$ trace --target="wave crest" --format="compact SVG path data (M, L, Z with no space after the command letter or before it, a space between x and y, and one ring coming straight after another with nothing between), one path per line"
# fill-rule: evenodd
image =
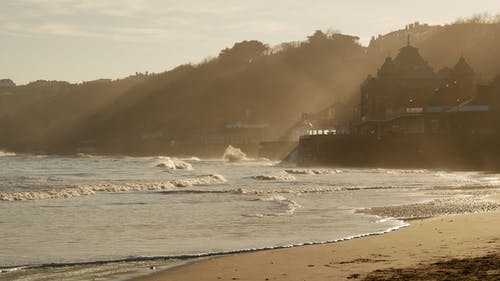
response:
M290 175L286 174L281 174L283 175L259 175L251 176L251 178L256 180L271 181L292 181L296 180L296 178Z
M329 174L342 173L342 170L337 170L339 169L334 170L328 169L286 169L285 172L289 174L294 174L313 175L318 175Z
M16 156L16 153L12 152L11 152L0 150L0 157L12 156Z
M211 175L199 176L194 178L182 179L175 180L171 181L172 184L177 187L189 187L195 185L208 185L219 184L227 182L227 181L222 175L214 174L209 174Z
M222 159L231 162L237 162L247 160L247 155L239 148L234 147L230 145L225 149Z
M191 164L186 162L185 161L173 158L165 157L167 158L163 158L163 161L156 165L156 167L165 168L171 170L192 170L193 168Z
M0 201L22 201L35 200L54 199L69 198L83 196L94 195L96 191L91 188L87 187L66 187L68 188L57 189L53 189L41 191L11 192L13 193L0 193Z
M213 185L228 182L222 175L214 174L198 176L193 178L179 179L168 181L143 183L139 182L117 183L104 183L89 185L78 186L74 187L56 188L46 190L19 192L10 192L0 193L0 201L23 201L34 200L55 199L70 198L84 196L94 195L98 192L130 192L153 191L161 191L170 190L176 187L189 187L197 185Z
M253 215L258 217L271 216L276 216L293 215L296 209L302 207L295 201L287 198L281 195L275 194L270 194L270 195L256 199L259 201L263 201L274 202L279 204L285 208L284 212L269 214L259 214Z

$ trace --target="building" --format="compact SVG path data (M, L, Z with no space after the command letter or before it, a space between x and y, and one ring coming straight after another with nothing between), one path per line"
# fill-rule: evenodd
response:
M432 68L420 55L417 49L409 43L399 51L395 58L388 57L378 71L375 77L369 77L361 84L359 115L359 119L347 134L307 134L300 137L297 153L298 164L304 166L326 165L413 168L441 168L485 170L500 170L500 88L500 75L487 85L475 85L475 72L462 56L453 67L447 67L435 72Z
M451 120L457 120L449 114L442 114L449 112L468 112L460 115L469 115L473 112L487 112L489 108L479 104L469 105L476 95L475 74L473 70L462 56L453 68L443 68L436 73L433 69L420 55L418 49L410 45L409 39L407 45L400 49L398 54L394 59L388 57L378 71L376 77L369 76L362 84L360 88L360 123L357 127L357 132L361 134L375 134L379 135L401 133L449 132L454 130Z

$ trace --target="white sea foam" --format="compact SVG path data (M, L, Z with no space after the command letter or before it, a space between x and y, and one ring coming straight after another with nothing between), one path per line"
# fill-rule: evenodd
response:
M90 154L82 153L77 153L76 156L80 158L94 158L95 156Z
M396 219L392 217L388 217L386 218L382 218L376 221L376 223L383 223L396 220Z
M211 174L192 178L176 179L168 181L148 182L101 183L85 186L58 188L38 191L22 192L8 192L0 193L0 201L29 200L68 198L79 196L93 195L97 192L130 192L153 191L162 191L170 193L191 193L195 194L200 193L220 193L250 195L292 194L296 195L307 194L317 194L364 189L357 187L336 187L332 186L316 187L313 186L309 187L305 186L301 187L286 188L258 189L247 188L223 189L184 189L187 187L222 184L228 182L223 176L216 174Z
M472 172L468 173L453 173L441 171L435 173L435 176L448 180L452 180L462 185L465 184L469 185L474 184L478 184L483 185L486 183L480 183L482 182L471 177L477 173Z
M240 188L228 189L227 187L211 189L184 189L187 187L222 184L227 182L224 176L217 174L210 174L187 178L180 178L166 181L144 182L109 182L59 188L54 188L35 191L17 192L6 192L0 193L0 201L29 200L55 199L60 198L68 198L80 196L93 195L97 192L130 192L153 191L160 191L176 193L220 193L250 195L295 194L293 195L310 194L318 194L345 191L350 191L374 189L385 189L392 188L383 186L377 187L349 186L305 186L281 187L275 187L267 189L257 188ZM260 176L250 177L266 181L291 181L296 178L289 175L279 175L277 176Z
M0 273L11 273L16 271L23 270L29 268L28 266L15 266L17 267L12 267L8 268L0 269Z
M56 199L63 198L69 198L81 196L94 195L96 191L91 188L87 187L69 187L65 188L62 188L45 190L41 191L33 191L4 193L0 193L0 201L13 201L22 200L20 201L33 200Z
M91 187L94 191L101 192L129 192L152 191L158 191L171 189L175 186L169 181L164 182L134 183L135 182L119 183L106 183L94 185Z
M181 160L176 160L178 161L174 161L175 165L175 168L178 170L191 170L193 169L192 165L186 162Z
M192 162L199 162L202 160L199 158L194 156L193 157L185 158L180 159L182 160Z
M225 188L221 189L217 188L213 189L177 189L165 190L166 193L182 193L186 194L189 193L198 194L202 193L211 194L219 194L223 193L228 194L254 195L259 196L265 196L277 194L289 194L298 195L311 193L312 194L316 194L334 192L346 190L345 189L334 187L320 187L288 188L276 188L274 187L270 189L259 189L245 188L229 189Z
M164 160L164 161L156 165L156 167L164 168L174 170L176 169L174 162L170 159L166 160Z
M227 181L223 176L216 174L209 174L211 175L199 176L194 178L180 179L174 180L170 182L172 184L177 187L190 187L194 185L208 185L219 184L227 182Z
M302 187L284 188L262 189L258 189L240 188L233 191L235 193L252 195L275 194L273 193L288 194L293 194L297 195L304 194L318 194L323 193L336 192L345 190L344 188L336 187L307 187Z
M290 174L295 174L314 175L332 174L337 173L342 173L343 171L338 169L334 170L330 169L287 169L284 171Z
M277 194L270 194L270 195L263 197L257 199L257 200L262 201L266 201L275 202L285 207L285 211L284 212L269 214L257 214L256 216L260 217L261 216L278 216L289 215L293 215L296 209L301 207L298 203L281 195Z
M159 167L171 170L192 170L193 168L191 164L179 159L166 157L161 159L163 161L156 165L156 167Z
M286 174L281 174L279 175L259 175L251 176L251 178L256 180L271 181L292 181L296 180L296 178L290 175Z
M59 188L55 188L44 190L20 192L8 192L0 193L0 201L18 201L37 200L52 199L69 198L83 196L94 195L98 192L131 192L154 191L159 191L170 190L176 187L189 187L197 185L211 185L224 183L227 181L222 175L214 174L209 174L190 178L170 180L171 181L145 182L128 182L118 183L114 182L106 183L100 183L89 185L84 185L72 187Z
M389 169L379 168L375 170L380 173L384 173L397 175L412 174L423 174L429 172L429 170L423 169Z
M240 148L236 148L230 145L225 149L222 159L231 162L237 162L241 161L248 160L247 155L243 152L242 152Z
M16 153L12 152L8 152L6 151L0 150L0 157L11 156L16 156Z
M278 202L287 201L288 199L281 195L275 194L273 194L271 195L257 199L260 201L273 201Z

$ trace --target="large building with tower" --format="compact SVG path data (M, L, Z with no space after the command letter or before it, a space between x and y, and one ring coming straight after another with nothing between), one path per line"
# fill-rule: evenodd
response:
M422 57L417 48L413 47L408 40L407 45L400 49L398 55L394 58L388 57L379 69L376 76L370 76L362 83L360 91L360 121L358 132L362 134L405 133L423 133L432 130L433 132L447 130L449 126L438 113L457 110L466 111L485 111L485 106L471 105L476 96L475 73L464 57L460 57L457 62L452 68L446 67L436 72Z
M460 57L453 67L448 67L435 71L422 57L417 49L408 42L394 58L388 57L378 70L376 76L370 76L361 84L358 117L347 132L339 134L336 130L328 130L326 134L310 134L301 136L298 148L298 165L331 165L354 166L448 168L471 169L500 169L500 90L500 75L487 85L476 85L475 73L464 57Z

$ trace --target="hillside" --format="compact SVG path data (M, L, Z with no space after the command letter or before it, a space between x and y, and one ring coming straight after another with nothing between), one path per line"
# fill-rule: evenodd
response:
M334 103L353 108L357 103L359 86L368 74L374 74L387 55L394 55L406 43L408 33L412 44L419 48L422 55L436 69L453 65L462 54L479 75L481 82L487 82L500 72L500 57L496 55L500 47L500 23L470 23L466 22L442 26L412 24L403 29L372 39L368 47L361 46L356 37L317 31L302 42L284 43L272 48L258 41L243 41L221 51L217 57L195 65L183 65L163 73L151 75L138 75L115 81L95 81L76 85L60 82L0 88L0 148L17 151L44 151L62 153L74 153L85 143L92 142L92 150L98 153L195 153L200 146L211 147L217 155L221 147L234 142L244 145L256 145L259 141L279 139L286 130L300 118L302 112L317 112ZM343 120L349 120L351 110L343 110L345 116L337 116Z

